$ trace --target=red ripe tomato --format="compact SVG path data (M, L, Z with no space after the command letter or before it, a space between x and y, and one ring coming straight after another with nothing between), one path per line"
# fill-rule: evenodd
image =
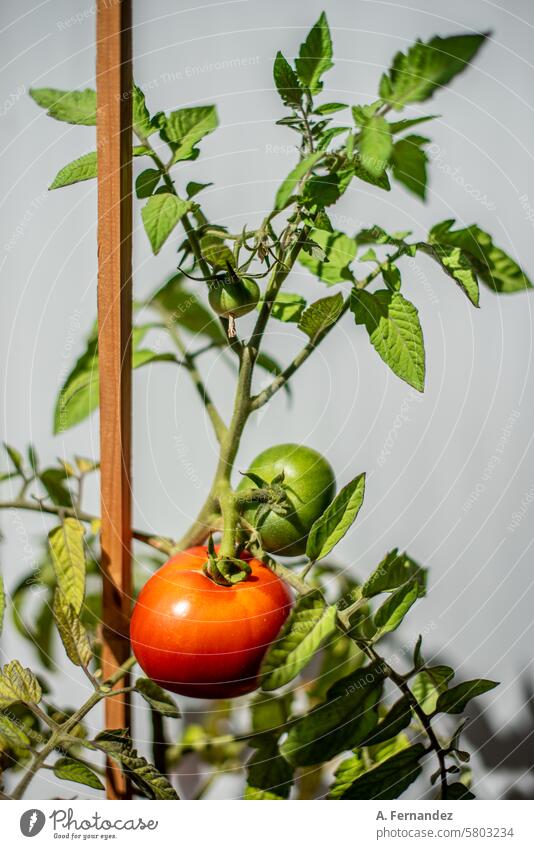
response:
M202 698L228 698L242 695L255 689L262 659L288 616L292 603L292 597L287 585L266 566L248 554L240 556L250 564L251 573L246 580L231 587L217 585L201 570L208 558L207 547L197 546L175 555L149 579L141 591L133 612L130 629L133 652L146 675L168 690L187 696Z

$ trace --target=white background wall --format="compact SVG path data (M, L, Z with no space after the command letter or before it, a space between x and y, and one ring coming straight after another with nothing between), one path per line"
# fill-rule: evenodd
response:
M290 440L311 444L329 456L341 485L359 471L368 471L367 499L357 524L338 549L336 557L356 574L365 574L396 544L430 567L429 598L414 608L398 639L405 642L427 629L427 652L456 665L459 679L481 676L502 681L501 688L482 700L473 745L492 739L476 763L478 795L491 798L509 791L532 795L533 781L525 772L533 761L532 718L527 703L532 685L532 512L527 510L517 530L507 528L534 484L532 436L532 297L522 295L497 297L484 288L480 312L473 309L457 288L423 257L416 272L405 264L404 288L419 309L427 347L427 391L420 398L389 372L349 316L295 380L293 408L280 394L246 434L239 460L241 468L265 445ZM272 63L278 47L291 57L323 7L327 10L337 62L325 79L329 99L361 104L375 98L379 76L397 49L405 49L418 36L491 29L494 33L470 70L423 108L442 117L423 129L435 142L428 203L424 206L399 186L388 195L356 181L336 209L350 234L366 223L424 234L431 224L449 217L483 226L534 275L534 222L528 219L523 194L534 204L532 159L534 72L531 62L534 10L528 0L507 2L311 0L307 3L247 0L200 4L163 0L135 4L135 75L152 110L216 102L222 126L203 143L200 160L182 167L178 187L190 179L216 184L201 196L209 217L235 230L258 223L273 199L277 184L294 166L293 133L274 124L285 113L272 84ZM0 92L3 189L1 200L2 300L0 343L4 397L2 425L7 439L18 446L34 440L45 462L76 452L98 455L97 416L59 437L50 436L55 396L94 319L96 291L96 186L91 182L48 194L45 189L61 166L94 147L94 129L58 123L46 117L25 92L31 87L81 88L94 85L94 6L84 0L4 3ZM196 397L181 372L160 364L134 377L134 492L136 525L177 537L201 502L215 463L215 444ZM176 267L175 238L153 259L136 209L134 249L135 295L145 296ZM30 547L47 523L23 514L0 518L6 536L1 563L9 585L28 567L33 555L22 552L27 533ZM214 396L227 412L231 398L231 372L214 356L203 363ZM297 332L280 324L270 335L268 350L284 362L298 346ZM289 287L312 298L326 294L324 286L297 268ZM57 690L63 699L67 680L73 701L84 686L70 667ZM6 660L22 650L9 628L2 642ZM35 795L50 795L58 790L44 780L35 784ZM378 459L387 444L393 445L383 466ZM91 491L88 504L97 510L97 491ZM25 646L23 660L34 660Z

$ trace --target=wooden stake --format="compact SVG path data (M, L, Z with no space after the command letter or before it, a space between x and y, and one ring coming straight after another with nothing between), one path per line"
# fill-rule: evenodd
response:
M131 448L131 323L132 301L131 265L132 235L131 160L132 138L131 101L132 81L131 58L131 0L97 0L97 110L98 193L98 304L100 389L101 535L103 583L103 676L108 677L130 656L128 625L131 600L131 501L130 478ZM130 707L126 697L121 695L105 701L105 723L107 729L130 727ZM131 798L128 783L118 768L108 763L107 796L113 799ZM122 679L116 686L125 686Z

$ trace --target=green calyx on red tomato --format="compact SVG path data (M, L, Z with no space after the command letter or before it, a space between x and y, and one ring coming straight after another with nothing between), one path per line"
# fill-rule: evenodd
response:
M256 689L261 662L270 644L275 640L291 609L292 596L287 585L266 566L245 551L240 556L250 570L250 576L233 586L220 586L205 574L203 568L208 558L208 547L198 546L175 555L150 578L141 590L133 611L130 629L132 648L138 662L146 675L168 690L187 696L202 698L233 698Z
M230 318L238 318L254 310L258 303L260 296L260 289L255 280L249 277L238 277L234 272L218 276L210 286L208 299L211 307L219 316Z
M242 508L242 516L258 530L265 550L271 553L297 557L305 552L307 538L312 525L324 512L334 498L336 486L334 472L325 458L313 449L298 444L281 444L267 449L255 458L237 489L241 493L248 489L261 488L275 482L276 486L283 486L286 498L286 510L269 509L269 504L250 503Z

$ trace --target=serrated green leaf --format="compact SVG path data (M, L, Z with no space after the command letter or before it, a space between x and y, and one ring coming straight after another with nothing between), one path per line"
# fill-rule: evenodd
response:
M192 107L176 110L166 117L162 118L161 136L171 147L173 151L173 162L197 158L199 152L196 146L198 142L217 128L218 124L217 110L213 104L199 107Z
M437 244L431 246L431 254L437 261L446 273L453 278L475 307L479 307L479 287L473 263L470 255L459 247L455 247L447 245Z
M29 94L38 105L47 110L47 114L57 120L79 125L96 125L97 104L95 91L91 89L86 89L82 91L66 91L48 88L30 89Z
M101 732L92 742L95 747L103 751L110 757L122 765L126 773L143 794L150 799L165 800L174 800L179 798L176 792L165 776L161 774L158 770L143 757L140 757L132 746L132 742L125 730Z
M105 790L104 786L96 774L85 764L71 757L61 757L55 762L53 771L55 776L60 779L71 781L99 790Z
M311 529L307 540L306 555L312 562L325 558L347 532L355 520L363 503L365 487L365 474L360 474L342 489L320 518L316 520Z
M61 169L57 174L49 188L52 190L79 182L95 178L97 177L97 152L91 152L76 159Z
M18 660L14 660L4 665L0 673L0 707L5 707L15 702L20 702L37 704L41 701L42 693L41 688L37 679L30 669L22 667Z
M303 93L297 76L294 71L280 51L278 51L275 60L273 68L273 75L276 88L284 104L290 107L297 107L300 105Z
M145 700L151 707L164 716L175 718L180 718L181 714L179 709L171 696L151 679L145 678L139 678L135 683L135 689Z
M380 290L372 294L364 290L352 290L350 308L354 315L356 323L365 325L371 342L378 354L396 375L421 392L424 390L425 368L425 354L422 330L417 311L414 305L403 297L400 293L387 290Z
M304 188L303 199L308 208L316 208L320 210L337 202L345 192L349 186L352 179L355 175L360 176L358 172L355 164L351 163L348 167L319 176L314 176L307 181ZM369 182L376 182L361 168L362 173L367 175L361 179L368 179ZM385 175L385 179L387 182L387 175ZM380 180L384 179L382 176Z
M366 799L383 800L398 798L413 782L419 775L422 769L419 762L425 753L425 747L421 744L416 744L399 752L366 772L361 756L357 755L342 763L336 772L336 779L328 794L328 798L335 799L362 800Z
M287 202L293 194L299 190L299 185L308 173L312 171L315 165L323 155L322 151L316 151L303 159L295 166L281 185L277 192L275 203L275 209L279 210L283 209Z
M420 585L420 591L424 592L426 571L405 553L399 554L397 547L387 554L367 580L362 587L362 597L371 598L380 593L390 591L395 589L413 578L417 578Z
M409 190L424 200L426 199L427 179L427 169L428 157L423 147L430 139L415 135L409 135L394 144L392 154L392 175Z
M375 179L382 176L389 162L393 148L390 126L386 119L380 116L371 116L362 127L358 141L362 167Z
M320 592L315 590L300 597L296 602L277 639L271 644L263 661L261 671L261 684L263 690L274 690L294 679L309 662L324 640L335 631L336 609L333 605L327 606Z
M21 747L25 748L30 746L30 740L25 731L22 723L16 722L5 714L0 713L0 738L6 741L11 746L17 748Z
M60 591L56 590L54 597L53 613L56 625L67 655L74 665L87 668L93 656L91 648L87 634L74 608Z
M48 538L58 587L67 603L71 605L76 615L80 613L82 607L85 591L86 565L84 546L84 538L85 530L81 522L73 518L65 518L62 524L50 531Z
M170 193L158 194L149 197L141 213L144 226L154 254L157 254L168 237L183 216L190 208L190 202L181 199Z
M511 293L532 288L532 283L518 263L503 250L494 244L491 236L476 225L471 225L466 228L453 231L454 219L449 219L434 226L429 233L429 240L432 244L446 245L460 248L468 254L475 268L478 278L491 289L500 293Z
M377 629L374 639L377 640L385 634L395 630L401 623L408 611L418 598L420 589L418 581L413 579L393 592L383 604L378 609L373 619L373 623Z
M271 316L277 320L288 323L293 322L298 323L306 306L306 301L301 295L287 292L279 292L276 297L271 309ZM258 311L262 308L263 301L260 300L257 306Z
M281 756L275 738L266 738L247 763L247 783L244 795L244 800L280 800L288 798L294 778L293 770L287 761Z
M340 293L320 299L312 304L304 311L298 324L298 328L308 336L314 344L318 339L330 326L336 322L342 311L344 302L341 293Z
M331 232L320 230L313 230L310 235L310 243L318 245L325 255L325 259L317 259L305 251L301 251L298 258L300 263L306 267L310 272L329 285L354 279L349 267L356 255L357 247L355 240L338 231Z
M437 699L436 712L442 712L452 714L461 714L470 700L491 690L498 686L498 682L481 679L475 679L470 681L459 684L452 688L441 693Z
M327 700L296 721L289 731L286 739L280 748L281 754L293 765L305 766L324 762L349 749L354 748L370 735L376 725L377 719L377 707L382 691L383 673L378 666L369 666L358 670L345 678L336 682L327 693Z
M332 55L332 43L326 15L323 11L319 18L300 47L299 56L295 61L296 72L303 86L309 89L310 93L314 95L321 91L323 85L321 81L322 75L333 66Z
M155 116L151 118L145 102L145 96L140 87L134 84L132 91L132 125L134 133L144 139L156 132L159 126L159 116Z
M407 103L420 102L430 98L437 88L445 85L465 69L481 47L487 35L469 34L444 37L435 36L427 44L418 40L405 54L400 52L396 54L389 72L382 77L379 93L382 99L396 110L401 110Z
M444 665L437 665L433 667L428 667L423 670L416 676L411 685L413 694L425 712L429 714L434 712L439 694L446 690L455 673L452 668Z

